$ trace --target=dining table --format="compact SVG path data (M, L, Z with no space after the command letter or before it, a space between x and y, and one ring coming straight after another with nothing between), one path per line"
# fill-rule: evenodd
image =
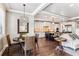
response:
M13 40L13 42L17 43L20 47L19 49L18 47L18 49L19 56L21 51L20 48L21 50L24 44L24 40L25 41L23 36L23 38L21 37L15 37ZM22 49L22 53L23 55L23 51Z

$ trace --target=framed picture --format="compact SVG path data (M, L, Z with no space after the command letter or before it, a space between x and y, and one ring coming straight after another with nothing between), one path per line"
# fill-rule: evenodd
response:
M29 27L29 23L26 22L26 21L18 19L18 33L28 33L29 31L28 32Z
M72 25L65 25L65 32L72 33Z

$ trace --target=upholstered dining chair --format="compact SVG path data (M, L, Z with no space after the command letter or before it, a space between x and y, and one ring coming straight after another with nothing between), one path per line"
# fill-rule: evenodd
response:
M10 35L8 35L10 34L6 35L6 37L8 45L8 56L9 54L9 50L10 48L9 47L11 46Z
M10 51L12 48L12 50L16 48L18 47L13 46L17 44L16 43L14 44L11 43L11 39L9 34L6 35L6 36L8 47L8 55L10 55Z
M6 36L8 44L8 46L11 46L10 35L9 34L7 35Z
M39 34L36 33L35 36L35 40L36 46L39 50L38 38L39 40Z
M25 53L25 57L27 55L31 55L32 52L34 56L36 53L35 54L36 50L35 40L35 36L30 36L32 37L26 37L25 40L25 44L23 48Z

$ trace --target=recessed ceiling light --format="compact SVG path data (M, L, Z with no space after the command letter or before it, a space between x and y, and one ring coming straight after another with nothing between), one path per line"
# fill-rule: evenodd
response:
M71 7L72 7L75 5L73 4L68 5Z

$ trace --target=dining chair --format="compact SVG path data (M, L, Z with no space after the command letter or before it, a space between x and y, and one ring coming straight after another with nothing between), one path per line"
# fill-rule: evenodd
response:
M34 56L36 53L36 49L35 40L35 36L30 36L32 37L26 37L25 40L25 44L23 48L24 49L25 57L27 55L31 55L32 52Z
M11 45L10 36L8 35L10 34L6 35L6 37L8 45L8 56L9 54L9 49L11 48L9 48Z
M16 43L12 44L11 41L10 35L9 34L7 35L6 36L8 47L8 55L10 55L10 51L17 48L15 45L18 43ZM19 46L19 45L18 44L18 46Z
M39 34L36 33L35 36L35 40L36 46L39 50L38 38L39 40Z

